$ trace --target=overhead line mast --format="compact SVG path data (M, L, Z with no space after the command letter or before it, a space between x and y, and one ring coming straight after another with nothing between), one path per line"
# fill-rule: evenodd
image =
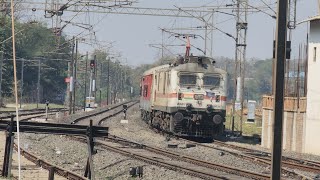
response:
M247 18L248 4L248 0L237 0L236 9L236 14L237 12L236 19L237 17L236 26L236 34L235 41L236 39L235 56L234 86L233 107L233 111L232 128L232 132L234 132L234 122L236 114L236 103L240 103L240 133L242 136L242 127L243 113L244 97L245 69L246 58L247 36L247 31L248 25ZM239 89L236 87L240 87Z

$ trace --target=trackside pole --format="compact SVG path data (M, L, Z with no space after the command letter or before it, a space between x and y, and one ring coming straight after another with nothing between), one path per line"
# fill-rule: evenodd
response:
M283 113L284 95L284 74L286 58L286 49L287 27L287 18L288 0L278 0L278 4L276 40L276 61L274 69L275 69L273 76L275 77L275 81L273 85L275 87L273 92L274 96L274 132L273 139L272 160L272 173L271 178L274 180L281 180L281 171L282 149Z
M55 168L53 167L49 167L49 175L48 180L54 180L54 176Z
M87 177L92 180L96 179L95 178L94 172L93 157L94 151L93 153L94 148L93 135L93 131L92 120L90 120L90 125L88 129L87 128L88 133L87 137L88 149L88 154L89 156L87 162L85 173L85 177Z
M45 109L46 117L46 122L48 119L48 114L49 102L50 101L46 100L46 105Z
M9 124L8 123L6 138L5 151L3 165L2 176L5 177L10 177L11 173L12 156L13 150L14 135L13 130L13 120L14 116L11 116L11 120Z

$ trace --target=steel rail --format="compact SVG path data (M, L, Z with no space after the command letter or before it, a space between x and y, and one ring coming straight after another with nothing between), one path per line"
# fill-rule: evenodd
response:
M160 166L169 169L182 172L186 174L205 179L223 179L223 180L227 179L227 178L208 173L204 172L201 172L193 169L180 166L170 163L162 161L161 160L152 158L123 150L106 144L102 141L95 140L95 144L103 147L107 149L116 153L117 153L143 161L147 163ZM98 121L99 126L100 125L106 120L122 112L122 110L102 118ZM79 137L68 137L70 138L81 142L86 143L86 139ZM128 106L128 108L129 108L133 106L138 102L134 102L134 103ZM78 120L76 123L79 122Z
M45 109L21 109L23 110L19 110L19 112L33 112L38 111L39 112L40 111L45 112ZM0 112L1 113L15 113L16 111L9 110L7 111L3 110L1 111ZM66 110L66 108L50 108L50 110Z
M111 107L104 110L102 110L98 112L91 114L85 115L75 119L76 120L73 120L71 124L75 124L81 121L89 118L95 116L102 114L109 111L117 108L125 104L127 104L135 101L126 101L128 102L121 103L117 105Z
M182 138L184 141L189 143L208 148L222 151L241 158L252 161L252 162L257 163L263 165L271 165L271 164L270 160L266 160L259 157L260 156L255 156L247 154L236 152L220 148L216 147L209 146L204 144L193 141L186 139ZM301 179L310 179L310 178L304 175L294 171L284 168L282 170L283 175L284 174L285 174L290 177L297 177ZM166 134L177 138L181 138L182 137L177 136L159 129L157 129L153 127L150 128L157 133L160 133L164 135ZM243 148L251 151L258 152L256 151L251 149ZM218 141L216 141L222 143L224 142ZM232 148L230 149L234 149L236 148ZM225 144L228 145L230 144ZM241 148L243 147L238 147Z
M222 168L224 167L218 167L212 163L198 160L191 157L185 156L181 156L181 155L165 151L157 148L153 148L148 146L132 142L113 136L113 137L118 139L112 139L119 142L120 141L129 143L133 143L141 148L158 153L169 156L176 159L180 160L189 161L187 162L214 169L216 169L233 174L240 175L244 177L248 177L258 179L268 179L271 177L266 175L262 178L261 174L256 173L248 171L241 172L242 170L237 169L233 171L228 167ZM270 165L270 160L257 156L245 154L238 153L222 149L209 146L199 143L193 141L185 140L197 145L210 148L217 149L222 151L226 151L231 154L249 160L262 164ZM227 144L220 141L215 141L217 144L226 146L230 148L236 149L240 149L246 152L261 152L258 151L233 145ZM289 170L287 169L282 169L283 173L287 174L290 176L297 176L301 178L309 178L305 176ZM122 112L122 110L107 116L99 120L98 125L101 125L103 121L104 121ZM310 167L304 165L300 165L299 169L306 170L310 171ZM298 167L291 163L286 163L287 167ZM99 114L109 111L107 109L106 111L97 113L98 114L89 115L90 117ZM313 172L317 172L318 168L312 168ZM114 109L126 103L123 103L119 105L112 108ZM134 103L128 107L131 107L137 103ZM110 140L113 138L109 138ZM131 102L126 102L129 103Z
M52 164L41 159L21 148L20 147L21 153L21 155L30 161L34 163L38 166L43 168L49 170L50 167L53 167L54 169L54 173L58 174L59 175L68 179L75 180L88 180L87 178L83 177L82 176L72 172L63 168ZM16 144L15 145L14 143L14 148L17 152L18 148Z
M237 149L241 151L245 151L249 153L254 153L265 154L267 156L271 156L271 153L266 152L258 150L254 150L247 148L235 145L224 143L225 142L215 140L214 143L215 144L217 144L234 149ZM290 161L296 163L305 164L309 164L311 166L319 167L320 169L320 162L309 160L304 159L300 159L284 156L282 158L287 161L289 162Z
M118 111L110 115L104 117L99 120L97 124L99 125L99 126L103 124L104 121L108 119L121 113L122 112L124 111L122 110L120 111ZM128 106L127 108L129 108L133 106L139 102L137 101L132 101L134 102L130 102L126 104L133 103L129 105Z
M184 139L187 142L189 142L196 145L212 149L220 150L221 151L226 152L233 155L261 164L267 165L271 165L271 160L257 155L249 154L238 153L233 151L231 151L224 149L219 148L210 146L192 141ZM305 171L319 173L320 169L316 167L312 166L308 166L304 164L295 164L291 162L283 161L283 165L286 167L299 169ZM246 152L251 152L260 153L264 155L268 155L270 153L268 153L261 151L254 150L238 146L224 143L224 142L219 141L215 141L216 144L233 149L234 150L239 150L239 149ZM282 171L283 174L286 174L291 177L295 176L300 178L302 179L306 179L311 178L304 175L286 168L283 168Z
M46 112L44 111L36 111L38 112L30 111L32 112L24 113L19 114L19 117L34 115L40 114L44 114ZM47 111L49 112L47 113L52 113L62 111L67 111L67 109L51 109ZM10 116L15 116L15 113L5 116L0 117L0 119L7 119L12 117Z
M296 168L302 170L311 172L320 173L320 162L311 161L309 160L292 158L283 156L282 162L284 166L291 168ZM257 153L262 154L268 157L272 156L271 155L271 154L266 152L255 150L250 149L234 145L225 143L220 141L215 141L214 144L218 144L218 145L234 149L238 149L237 150L246 152L251 153ZM257 156L259 155L250 154L250 156L252 156L258 159L265 160L264 162L267 161L271 166L271 159L269 158L263 157ZM198 145L202 146L201 144Z
M167 162L164 161L159 159L151 158L147 156L141 155L137 153L130 152L122 149L111 146L106 144L102 141L96 141L95 143L103 147L108 150L130 157L152 164L160 166L176 171L182 172L189 175L205 179L224 179L222 180L228 179L228 178L220 176L214 174L201 171L186 167L181 166Z
M120 138L110 135L113 137L107 137L107 139L112 140L116 141L114 142L119 142L119 141L131 144L132 145L133 144L139 147L148 151L163 155L169 157L174 158L178 160L205 167L216 170L218 170L232 174L239 175L245 177L256 179L270 179L270 176L265 175L256 173L255 172L247 171L235 168L222 165L220 165L209 162L202 161L188 156L182 156L176 153L172 152L166 151L162 149L152 147L141 144L136 143ZM122 110L121 110L105 117L104 117L98 121L98 125L101 125L103 121L104 121L122 112ZM128 108L131 107L137 103L135 101L134 103L128 106ZM103 141L97 141L95 142L103 145Z
M282 164L286 167L294 169L299 169L305 171L317 173L320 173L320 168L312 166L310 166L298 163L285 161L282 160ZM258 158L268 161L270 164L271 166L271 162L270 158L255 156L256 155L251 155L253 156L257 158Z
M215 170L221 171L232 174L250 178L255 179L270 179L270 176L253 172L232 167L224 165L217 164L210 162L197 159L194 158L189 156L183 155L177 153L154 147L152 147L142 144L136 143L122 138L116 137L118 136L109 135L106 139L110 140L114 142L119 143L129 144L148 151L153 152L157 154L161 154L168 157L187 162L212 169Z
M187 156L182 156L176 153L171 152L167 151L157 148L151 147L141 144L136 143L123 139L114 136L112 137L108 137L107 139L117 142L121 141L122 142L133 144L141 148L146 150L157 154L161 154L165 156L189 163L198 165L204 167L210 168L210 169L222 171L228 173L250 178L255 179L270 179L270 176L249 171L247 171L236 168L216 164L209 162L198 160L194 158ZM122 150L106 144L102 141L96 140L94 144L102 146L112 151L144 161L149 160L146 162L153 164L155 163L162 166L165 164L167 168L171 169L173 165L176 171L178 166L170 163L168 163L163 161L159 163L159 160L158 160L127 151ZM208 174L204 172L200 172L193 169L183 167L179 165L180 172L182 167L183 172L187 174L192 175L206 179L214 174ZM101 125L103 121L104 121L122 112L122 110L109 115L102 118L98 121L98 125ZM214 178L227 179L224 177L214 175ZM138 102L135 102L128 106L129 108L135 105ZM83 138L82 141L86 141ZM79 137L75 139L80 139ZM200 173L200 177L198 173ZM119 107L120 105L116 106ZM189 171L192 170L192 172Z

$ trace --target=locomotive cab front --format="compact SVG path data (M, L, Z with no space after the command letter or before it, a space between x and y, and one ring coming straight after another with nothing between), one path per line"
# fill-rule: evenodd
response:
M177 80L176 87L173 87L177 93L176 106L176 112L172 113L172 121L170 124L175 126L171 130L182 136L205 137L212 137L221 134L224 130L226 99L226 73L222 70L214 67L211 64L204 67L203 65L196 63L189 63L182 66L181 64L175 73Z
M190 56L189 59L173 64L175 65L160 66L150 70L145 73L142 83L142 90L141 103L143 119L153 126L155 126L180 136L211 138L216 135L222 134L224 129L226 102L226 71L216 68L212 63L212 59L205 57Z

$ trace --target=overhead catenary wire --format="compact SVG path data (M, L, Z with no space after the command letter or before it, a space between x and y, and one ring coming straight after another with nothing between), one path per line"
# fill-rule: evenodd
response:
M72 15L71 19L67 21L65 21L66 23L61 29L61 30L67 26L68 24L72 24L72 22L71 22L75 17L79 15L84 8L88 6L83 6L81 10L74 15ZM93 26L91 26L88 28L80 27L85 29L91 31L92 28L93 30ZM54 50L54 51L52 52L57 51L67 48L65 47L61 48L59 48ZM80 3L80 1L76 1L75 3L68 6L69 7L78 3ZM84 31L80 33L79 32L78 36L82 34L84 32L86 31ZM64 5L68 5L71 1L70 1L66 4ZM69 42L71 41L68 41L63 44L63 45ZM72 25L77 26L75 23ZM18 3L22 3L22 1L20 2L16 2ZM79 25L78 26L79 28Z
M21 179L21 161L20 154L21 156L20 147L20 135L19 118L18 99L18 90L17 83L18 85L17 78L17 73L16 58L15 39L15 33L14 14L14 9L13 0L11 0L11 13L12 31L12 40L13 58L14 76L14 86L15 102L16 108L15 106L16 112L17 131L18 150L18 174L19 180Z
M226 35L230 36L230 34L226 33ZM216 29L219 30L221 29ZM89 6L88 4L87 6ZM71 6L71 5L70 4L70 6ZM84 5L84 7L85 7L85 6ZM89 9L88 8L88 10L89 10ZM180 10L180 12L181 12L181 11Z
M260 0L263 4L267 6L270 10L274 12L274 14L277 14L277 12L267 4L264 0Z
M258 8L248 4L248 6L257 10L262 13L263 13L267 15L274 19L276 19L276 15L277 14L273 15L262 10Z
M252 6L248 4L252 9L256 9L257 11L252 12L248 12L248 15L252 15L258 13L263 13L273 18L276 16L274 15L273 15L265 11L264 9L270 7L270 5L274 4L275 3L271 3L271 4L267 6L269 7L263 7L263 8L256 6ZM234 38L230 36L232 34L225 32L223 32L222 29L218 28L216 27L218 26L214 26L213 25L212 30L217 30L222 33L223 33L228 36L234 39ZM232 17L215 23L215 25L224 23L228 21L234 20L234 17ZM221 13L224 14L234 16L235 16L235 15L228 13ZM211 9L215 12L217 12L216 9ZM181 10L183 11L182 8Z
M97 22L92 25L91 26L90 29L91 30L85 29L84 30L80 32L75 35L74 36L74 37L79 39L83 38L92 34L95 34L95 32L91 32L93 28L98 25L99 25L102 20L107 16L109 15L107 14L104 15L104 16L100 18ZM61 47L63 48L58 48L48 53L53 53L64 49L68 47ZM72 41L72 39L68 40L59 46L67 45L66 44ZM91 33L87 34L81 35L88 30ZM95 41L96 45L97 44L99 43L97 39ZM91 24L90 21L90 20L89 18L89 23ZM75 17L74 15L72 19Z

